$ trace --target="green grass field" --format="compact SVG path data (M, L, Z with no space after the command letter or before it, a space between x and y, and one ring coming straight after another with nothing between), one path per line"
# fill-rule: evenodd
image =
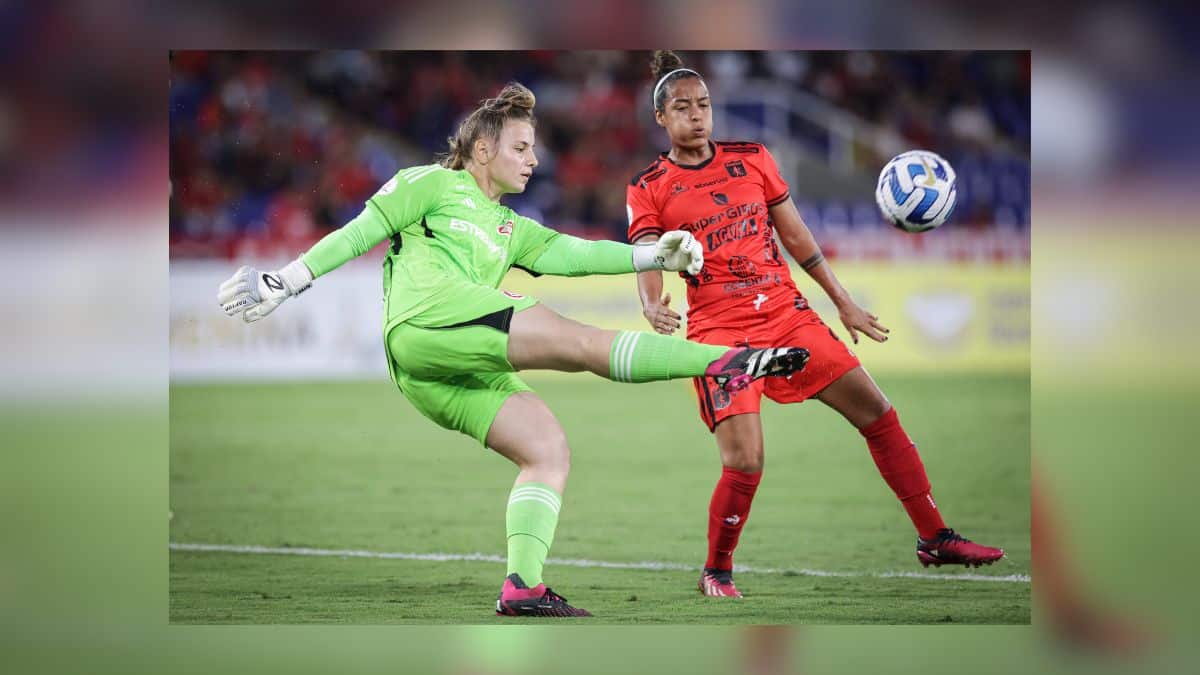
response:
M743 601L706 600L695 591L696 570L704 561L707 502L720 469L714 442L697 418L689 384L618 385L587 375L529 378L561 420L572 442L574 464L551 559L668 564L661 570L549 564L545 578L556 590L597 615L590 623L1023 624L1030 621L1030 583L957 579L964 568L922 569L914 558L914 535L901 507L879 476L858 433L820 403L764 407L768 466L737 555L737 563L764 571L738 574ZM504 555L504 503L516 470L506 461L460 435L427 422L387 382L172 386L170 396L170 542L392 553ZM170 557L170 620L175 623L271 624L506 623L492 612L504 569L497 561L389 559L172 550ZM1029 516L1030 422L1027 376L878 377L919 446L946 521L971 538L1005 547L1009 558L973 574L996 576L1030 574ZM886 577L889 572L929 573L939 578ZM846 573L854 576L818 576L811 571Z

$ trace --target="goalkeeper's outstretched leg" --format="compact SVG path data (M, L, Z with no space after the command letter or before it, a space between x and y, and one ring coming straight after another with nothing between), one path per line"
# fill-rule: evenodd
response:
M568 319L541 305L535 305L512 316L506 357L515 369L549 369L570 372L588 371L609 379L622 382L646 382L679 378L710 377L728 391L739 391L758 378L769 376L789 376L803 369L809 358L809 352L801 347L755 349L708 345L647 332L606 330Z

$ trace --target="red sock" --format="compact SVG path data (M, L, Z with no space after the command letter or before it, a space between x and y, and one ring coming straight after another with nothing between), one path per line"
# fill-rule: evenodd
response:
M916 447L902 427L895 409L892 408L879 419L860 430L867 441L868 447L881 475L902 503L922 539L931 539L945 525L930 493L931 487Z
M732 557L750 510L750 506L762 476L761 472L752 474L739 471L725 466L714 490L710 503L708 533L708 557L704 567L731 571L733 565Z

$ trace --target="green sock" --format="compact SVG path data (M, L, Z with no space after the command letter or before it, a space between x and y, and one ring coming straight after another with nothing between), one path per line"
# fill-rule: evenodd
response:
M729 347L708 345L648 332L620 331L614 340L610 354L610 380L638 383L703 375L708 365L728 351Z
M516 572L530 588L541 583L544 563L552 544L562 498L549 486L541 483L527 482L515 486L510 495L506 513L508 564L506 575Z

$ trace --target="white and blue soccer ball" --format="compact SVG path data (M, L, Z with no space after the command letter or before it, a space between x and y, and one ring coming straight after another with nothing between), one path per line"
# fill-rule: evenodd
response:
M904 231L916 233L931 230L943 224L953 211L956 201L956 174L947 161L935 153L923 150L914 150L898 155L886 164L880 174L875 195L877 203L886 221Z

